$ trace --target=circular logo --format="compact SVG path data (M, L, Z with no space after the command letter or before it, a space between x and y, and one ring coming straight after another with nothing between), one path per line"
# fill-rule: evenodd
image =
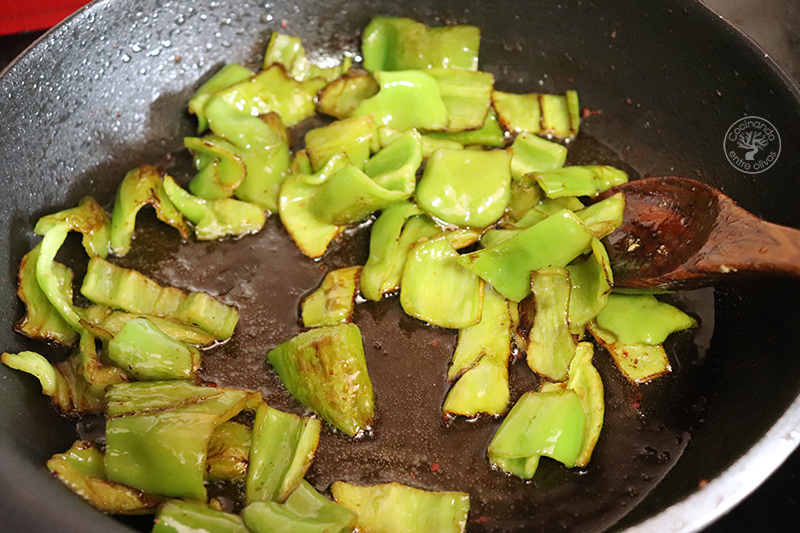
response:
M778 159L781 149L781 140L777 129L768 121L762 118L754 116L749 116L740 119L733 123L726 133L723 144L726 157L732 166L743 173L756 174L763 172L772 166Z

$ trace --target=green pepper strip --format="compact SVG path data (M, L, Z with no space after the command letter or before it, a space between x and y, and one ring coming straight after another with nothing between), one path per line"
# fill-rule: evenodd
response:
M544 392L529 392L523 395L514 406L498 429L489 445L488 456L491 463L506 471L524 479L531 479L538 464L538 457L545 456L557 460L569 468L575 467L583 449L585 426L585 416L579 396L574 390L561 389Z
M93 258L89 263L81 290L82 294L92 301L137 314L169 318L185 324L194 325L213 335L219 340L230 338L238 320L238 312L235 308L223 304L208 294L201 292L187 294L176 288L159 286L155 281L135 271L117 266L98 258Z
M301 314L303 322L306 327L315 327L327 325L333 325L343 322L351 322L357 289L362 267L354 266L334 270L327 273L320 287L304 299L301 305Z
M331 485L331 490L337 503L358 513L357 524L358 530L380 532L421 532L458 533L465 531L469 508L469 495L463 492L445 491L436 492L423 490L396 483L391 483L364 487L337 481Z
M481 277L508 299L519 302L530 293L530 272L550 266L557 267L564 267L577 257L591 249L593 234L573 212L562 210L494 247L463 255L458 259L461 264Z
M77 307L72 303L71 292L65 290L62 279L54 269L54 259L56 255L72 228L68 220L53 225L48 228L40 245L40 252L36 264L36 278L40 287L50 302L70 326L79 333L85 329L81 322L82 318ZM92 258L103 261L98 255Z
M90 441L77 441L67 452L52 456L47 462L47 467L62 483L102 512L112 514L133 514L150 513L163 501L160 497L147 494L133 488L106 480L103 453Z
M373 17L364 31L362 46L364 68L370 72L415 69L427 69L433 67L448 67L472 70L477 70L480 41L480 29L475 26L462 25L431 28L410 18L390 17Z
M333 123L308 131L305 136L305 149L310 161L313 172L319 172L329 161L333 157L344 153L350 162L358 168L363 169L366 162L376 147L376 127L372 115L365 115L332 122Z
M610 293L606 304L598 314L596 320L598 327L610 332L623 344L643 344L656 345L664 342L670 333L694 327L698 324L695 319L670 304L659 301L654 295L646 294L639 295Z
M72 346L78 338L78 332L67 322L49 300L45 292L40 288L36 275L36 268L41 245L38 245L22 258L19 270L18 296L25 306L26 312L22 319L15 324L15 330L32 338L49 340L65 346ZM51 268L52 274L56 278L59 292L65 295L64 298L71 301L73 272L68 267L53 261Z
M307 481L303 480L297 488L283 504L269 501L260 501L249 504L241 513L249 530L255 533L339 533L350 532L355 525L357 516L354 512L327 499L313 488Z
M613 283L613 275L610 263L605 247L599 239L592 239L592 254L582 262L575 262L567 266L570 275L571 287L569 305L569 326L572 334L582 337L584 332L585 325L596 316L605 305Z
M360 329L355 324L340 324L335 326L325 326L302 333L274 348L268 354L268 360L275 369L284 385L297 400L320 415L325 420L338 429L349 435L354 436L368 429L374 418L374 402L372 384L368 375Z
M195 234L198 240L211 240L229 236L239 236L260 231L266 221L266 217L262 208L254 204L229 198L222 198L214 200L207 200L192 195L179 186L168 174L164 179L164 188L170 199L184 216L196 225Z
M492 148L500 148L505 146L506 140L504 133L500 125L497 114L494 109L490 107L483 124L480 128L466 131L442 132L425 132L423 136L423 142L427 139L442 142L454 142L463 145L477 145Z
M201 387L185 381L151 381L109 386L107 394L106 452L105 463L108 479L148 492L169 497L185 498L206 501L206 489L203 483L209 439L215 428L261 398L259 393L243 390L218 387Z
M91 197L84 197L77 207L66 210L40 218L34 229L34 233L43 236L51 229L58 225L65 224L71 230L77 231L83 234L83 246L89 256L95 256L106 257L109 250L109 225L110 221L107 212Z
M128 321L122 328L108 343L108 357L111 363L125 370L133 379L142 380L193 379L200 364L200 354L197 349L174 340L161 331L149 319L139 317Z
M524 176L533 173L541 173L555 170L563 167L567 156L567 148L560 144L543 139L527 132L521 132L508 150L512 153L511 166L512 179L519 180Z
M480 321L483 296L483 283L479 277L458 263L459 254L447 238L443 236L434 239L420 242L411 249L402 275L400 301L406 314L437 326L457 329L475 325Z
M317 105L319 112L340 119L349 118L361 102L377 94L379 87L374 78L366 72L354 69L349 71L343 76L332 82L319 92Z
M313 460L319 441L321 424L319 419L298 416L271 408L263 402L258 408L253 429L253 438L249 456L246 486L246 503L265 500L283 503L299 485Z
M447 132L456 132L478 130L484 126L491 104L491 96L494 84L494 75L484 72L474 72L469 70L448 68L432 68L426 71L439 83L442 100L446 106L448 118Z
M319 67L308 60L303 46L299 37L290 36L277 32L273 32L265 54L263 68L267 69L273 65L278 64L282 65L290 76L300 82L315 78L321 78L328 82L335 80L349 70L352 60L349 56L345 56L340 64L330 67Z
M151 533L251 533L245 525L243 519L238 515L217 510L202 503L179 500L170 500L161 506L155 520L154 526Z
M623 171L604 165L590 165L588 166L573 166L536 173L534 178L549 198L556 198L566 196L587 196L594 197L614 186L619 185L628 181L627 174Z
M189 112L195 114L198 119L198 133L202 133L208 129L208 120L205 114L205 105L214 93L246 80L255 75L252 71L238 64L227 64L222 68L197 90L189 102L188 107Z
M216 427L212 433L210 438L206 460L206 472L203 478L207 481L215 481L222 480L238 482L246 482L247 470L252 439L252 430L243 424L231 421L227 421Z
M236 153L236 147L223 139L211 135L203 138L188 137L184 139L184 146L194 154L194 162L198 172L189 184L190 191L195 195L208 200L230 197L246 177L246 166L240 157Z
M182 215L173 204L165 192L161 174L156 168L150 165L143 165L128 172L122 181L117 190L111 221L110 238L110 250L117 255L126 255L130 249L132 236L135 226L137 212L148 203L154 207L157 217L162 221L178 230L184 239L189 238L189 231Z
M215 336L199 328L178 322L172 319L127 313L123 311L111 311L110 313L92 321L99 327L113 336L118 334L127 323L138 318L144 318L151 322L161 331L176 341L196 346L204 346L212 344L218 340Z
M593 320L587 324L587 329L599 344L609 352L617 367L627 379L634 383L645 383L672 371L666 352L661 344L655 345L641 343L637 344L623 344L610 332L599 327Z

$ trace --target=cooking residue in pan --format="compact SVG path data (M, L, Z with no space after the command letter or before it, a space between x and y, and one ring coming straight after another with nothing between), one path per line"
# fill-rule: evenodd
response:
M73 347L74 355L54 367L37 353L3 354L5 364L34 374L63 413L83 416L81 441L47 463L61 480L104 512L158 514L135 525L157 531L185 531L215 522L218 531L294 531L302 521L313 531L488 531L603 530L624 516L664 476L688 442L688 434L670 427L648 401L665 404L663 386L682 352L696 351L686 333L668 334L697 325L694 318L649 295L616 294L600 239L618 225L624 198L592 204L590 198L636 174L601 144L580 133L577 93L516 95L495 90L493 76L477 71L478 28L464 26L431 29L408 19L378 18L365 30L363 71L344 64L326 70L308 63L298 39L275 33L261 74L230 64L199 90L189 107L209 135L185 141L193 157L178 153L162 171L146 165L131 171L120 188L111 218L93 200L41 220L36 229L45 241L24 259L20 278L28 315L16 327L28 336ZM82 232L90 264L74 304L66 267L53 261L69 230ZM496 339L483 339L471 360L452 361L484 314L505 325L498 355ZM200 442L200 472L173 457ZM516 419L541 430L515 437L507 413L517 402ZM290 152L288 127L309 132ZM686 303L708 298L708 292L679 301L695 316L702 312ZM157 464L177 465L174 472L153 471ZM562 237L537 236L546 225ZM149 212L135 213L151 203L161 222ZM376 227L391 228L379 243ZM490 316L490 297L502 310ZM340 121L319 120L318 110Z

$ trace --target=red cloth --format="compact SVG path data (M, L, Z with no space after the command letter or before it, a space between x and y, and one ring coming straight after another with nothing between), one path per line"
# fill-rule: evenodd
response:
M30 31L48 28L58 23L87 3L90 0L0 0L0 35L17 33L25 31Z

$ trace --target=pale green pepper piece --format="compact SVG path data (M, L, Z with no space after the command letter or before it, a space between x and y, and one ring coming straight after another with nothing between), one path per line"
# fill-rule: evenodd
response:
M587 329L599 344L609 352L618 368L627 379L634 383L645 383L672 371L666 352L661 344L654 345L641 343L635 344L623 344L610 332L599 327L593 320L587 324Z
M145 318L151 322L161 331L176 341L196 346L204 346L212 344L218 340L215 336L197 327L188 325L168 318L127 313L123 311L112 311L107 314L91 321L95 324L112 335L117 335L128 322L137 318Z
M406 314L437 326L457 329L475 325L480 321L483 296L483 284L479 277L458 263L459 255L445 235L433 239L417 243L410 251L402 276L400 302Z
M542 134L547 135L551 135L560 138L568 138L574 135L578 131L572 132L572 123L568 106L566 96L546 94L539 95L542 118Z
M53 455L47 462L47 467L57 478L74 492L102 512L112 514L133 514L150 513L163 501L160 497L147 494L133 488L105 480L104 454L91 441L77 441L66 453Z
M142 380L193 379L200 362L200 354L197 349L174 340L161 331L147 318L136 318L127 322L108 344L108 357L110 362L116 366L123 369L134 379Z
M210 507L203 503L180 500L170 500L161 506L155 520L154 526L151 533L250 533L242 518L238 515L217 510Z
M363 296L370 300L379 301L385 293L394 291L399 287L403 271L410 247L423 237L431 238L442 231L428 216L419 216L423 213L416 205L409 202L402 202L385 209L373 224L371 231L369 255L360 277L360 286Z
M508 373L507 361L500 361L491 357L482 357L477 363L464 372L453 385L448 392L443 407L444 415L460 415L468 417L474 417L482 414L495 415L501 415L507 411L509 398Z
M198 119L198 133L202 133L208 129L208 122L204 110L206 104L213 94L252 77L254 73L248 69L238 64L227 64L216 73L195 92L188 105L189 112L196 115Z
M590 459L601 432L604 421L605 408L603 383L600 375L592 363L594 348L591 342L582 342L577 344L575 357L570 364L569 377L566 383L566 388L576 392L580 398L585 417L584 439L581 453L576 462L576 466L585 467Z
M553 381L564 381L567 377L570 362L575 354L576 342L569 330L568 315L571 285L568 271L563 268L547 268L531 272L531 280L532 298L520 304L521 321L526 322L529 330L526 346L526 360L532 371Z
M117 255L124 255L129 251L137 214L142 207L149 204L153 206L159 219L179 231L183 239L187 239L189 235L189 230L182 215L171 202L164 189L162 176L158 169L150 165L141 165L127 173L118 187L111 219L110 236L110 246L111 252Z
M461 143L444 139L439 139L432 137L428 134L421 134L422 155L423 161L427 161L434 152L439 149L463 149L464 147ZM387 146L405 133L382 125L378 130L378 136L381 147Z
M252 439L252 429L238 422L226 421L215 428L211 435L208 446L206 460L206 470L204 476L205 481L213 481L222 480L238 482L244 482L246 478Z
M374 402L372 384L368 375L360 330L353 324L340 324L335 326L325 326L302 333L274 348L268 354L268 359L291 394L304 405L318 414L333 426L349 435L354 436L368 429L374 418Z
M540 173L555 170L564 166L567 154L567 148L562 145L542 138L527 132L521 132L515 139L509 150L512 154L511 163L511 174L513 179L520 180L523 176L533 173Z
M433 216L447 223L478 228L484 228L496 222L503 214L510 199L510 155L504 150L490 151L438 150L429 159L422 177L415 190L415 197L420 207Z
M195 234L198 240L211 240L229 236L239 236L260 231L266 221L266 217L262 208L253 204L230 198L222 198L214 200L207 200L192 195L179 186L168 174L164 179L164 187L170 199L186 218L195 224Z
M664 342L668 335L674 332L697 326L696 320L672 305L659 301L655 296L648 294L639 295L611 293L608 298L606 304L597 316L596 323L602 329L610 332L621 344L643 344L656 345Z
M477 130L484 126L491 104L491 96L494 84L494 76L490 73L450 68L432 68L425 71L439 83L441 97L447 109L448 118L447 131L454 132Z
M513 170L514 158L512 154L512 180L510 186L510 199L506 212L498 225L504 229L517 228L524 228L529 227L544 219L546 215L536 208L543 198L543 191L528 174L515 179Z
M288 76L282 66L273 65L252 77L215 93L215 98L220 98L243 114L256 117L274 112L278 114L286 127L291 127L312 116L315 112L314 98L318 90L326 85L326 81L320 78L315 78L300 82ZM211 129L214 130L213 119L209 114L210 98L205 109Z
M361 70L352 69L343 76L333 81L319 92L317 108L320 112L338 119L344 119L351 116L361 102L375 95L379 90L379 85L371 75Z
M498 117L494 109L490 107L483 124L480 128L468 131L440 132L426 132L423 136L423 141L427 138L443 142L445 141L456 142L462 145L471 145L484 146L490 148L499 148L505 146L506 138L498 120Z
M25 306L26 313L14 326L15 330L31 338L48 340L66 346L72 346L78 338L78 333L62 316L50 301L39 285L36 275L36 266L40 251L40 245L38 245L21 259L19 271L19 281L17 295ZM51 267L52 274L56 278L58 290L65 295L65 299L72 300L72 280L74 275L71 269L53 260Z
M83 402L78 388L81 384L78 376L71 372L64 375L43 356L33 351L24 351L19 353L3 353L0 359L8 367L31 374L39 380L42 388L42 393L50 397L54 404L58 406L62 413L79 412L96 408L96 402ZM72 370L67 367L61 367L65 370Z
M571 288L568 313L570 330L572 334L582 336L586 324L595 318L605 305L613 284L613 275L609 258L604 246L600 240L595 238L592 242L592 254L582 262L574 262L566 267L570 275Z
M483 248L492 248L509 239L517 235L524 230L520 228L504 228L502 229L492 229L488 230L481 236L480 243Z
M597 238L601 239L611 234L622 224L625 204L625 198L624 193L616 193L616 194L590 205L575 212L591 230Z
M362 42L364 68L370 72L415 69L426 69L434 67L447 67L473 70L477 70L480 39L480 29L475 26L462 25L431 28L412 19L396 17L374 17L365 29Z
M536 173L534 177L539 185L548 197L553 198L568 196L587 196L594 197L607 190L628 181L627 175L624 171L605 165L591 165L587 166L573 166L542 172Z
M585 431L585 415L578 395L574 390L565 389L546 392L528 392L519 399L498 429L489 445L488 456L491 463L510 473L529 480L535 472L539 460L531 461L531 459L543 456L552 458L570 468L575 466L582 453Z
M246 166L242 160L236 153L236 147L223 139L213 136L209 136L204 138L188 137L184 139L184 146L193 153L195 166L199 170L189 184L189 190L195 195L205 199L211 200L230 197L243 181L247 172Z
M437 80L427 72L412 70L394 72L376 72L375 76L380 88L377 94L361 102L353 112L354 116L372 115L377 126L386 126L402 131L412 128L423 130L445 131L449 125L448 109L443 100L440 86Z
M304 299L301 305L301 314L303 322L306 327L315 327L329 325L333 325L344 322L351 322L357 289L362 267L354 266L334 270L327 273L320 287Z
M81 310L73 304L71 290L66 290L63 279L58 272L63 270L56 267L55 257L61 246L65 241L71 229L69 221L63 221L49 227L39 247L39 254L36 264L36 279L42 291L53 306L70 326L78 332L82 332L85 328L82 322ZM91 259L104 260L97 255Z
M331 490L337 503L355 512L358 516L356 524L358 529L372 533L398 533L415 532L438 533L457 533L465 531L469 508L469 497L467 493L451 491L427 491L396 483L368 486L359 486L337 481L332 484Z
M331 224L318 218L311 208L309 204L317 190L319 184L317 179L308 175L298 174L287 179L281 187L279 197L279 214L282 222L292 239L300 250L307 256L313 258L321 257L325 252L330 242L345 229L344 225Z
M564 267L574 259L591 249L591 243L594 236L581 220L569 210L563 210L493 247L463 255L458 259L461 264L482 278L508 299L519 302L530 293L530 272L541 268L552 267Z
M105 463L107 478L150 493L171 497L206 501L206 489L203 483L209 440L214 429L260 398L260 394L252 391L219 387L201 387L185 381L151 381L109 386L107 394L106 450Z
M34 229L34 233L44 236L50 229L63 224L70 230L77 231L83 234L82 242L84 249L90 257L97 256L106 257L109 251L109 231L110 219L105 210L91 197L84 197L76 207L45 216L39 219Z
M311 163L311 167L314 172L321 170L332 157L344 153L350 162L358 168L363 169L366 162L369 158L377 141L375 123L372 116L366 115L333 122L331 124L310 130L305 134L305 148Z
M206 293L198 292L188 294L176 288L161 286L151 279L134 270L124 268L111 264L99 258L94 258L90 260L81 290L82 294L94 302L137 314L173 319L179 322L197 326L213 335L219 340L230 338L238 320L238 312L235 308L224 304Z
M265 500L283 503L298 486L312 462L319 442L321 425L319 419L298 416L271 408L263 402L257 409L247 471L246 490L246 503Z
M354 512L329 500L319 493L304 479L283 504L269 501L253 502L243 509L242 516L250 531L254 533L342 533L352 531L357 517Z
M571 136L576 136L579 130L581 115L579 101L577 91L573 90L566 90L566 101L569 118L569 125Z
M298 81L303 81L314 78L321 78L328 82L332 81L347 72L352 62L351 57L345 56L340 64L330 67L321 67L309 62L300 38L279 33L273 31L265 54L263 68L267 69L276 64L282 65L290 76Z
M541 109L539 101L539 95L534 93L524 94L518 94L503 92L495 90L492 95L492 102L500 123L508 131L514 133L526 132L537 134L542 131L541 122Z

